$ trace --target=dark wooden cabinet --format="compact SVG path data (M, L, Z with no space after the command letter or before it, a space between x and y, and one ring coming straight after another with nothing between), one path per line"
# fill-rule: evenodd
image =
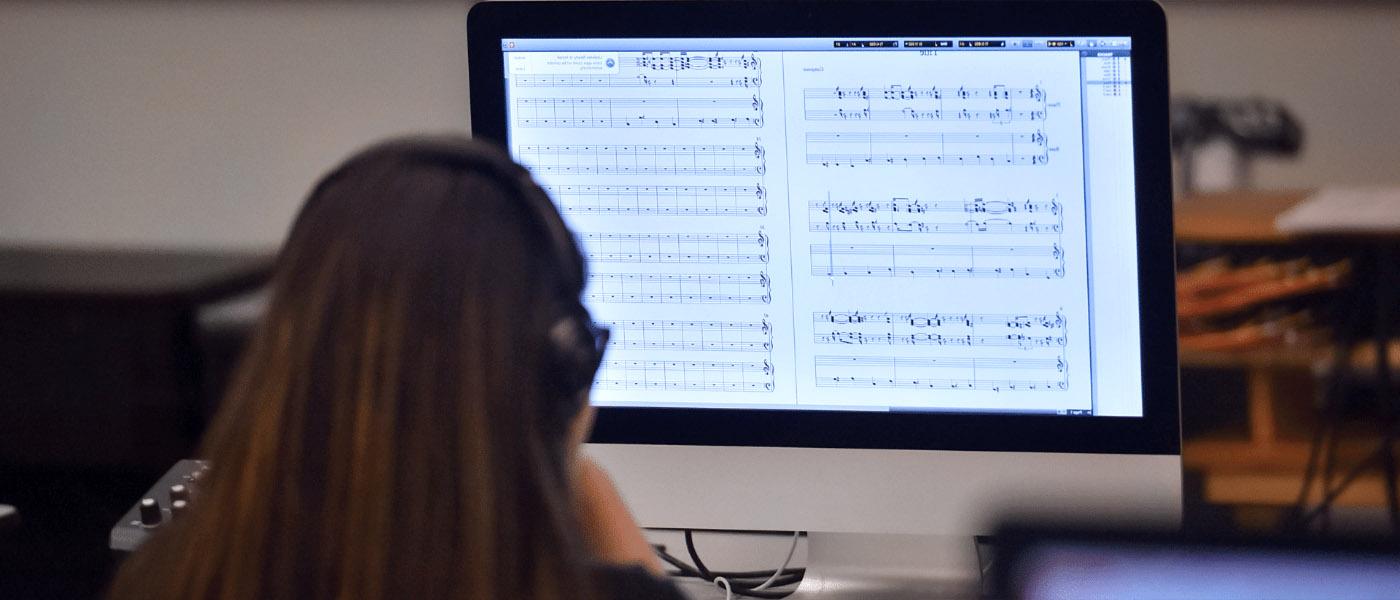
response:
M191 452L201 429L205 403L202 358L196 330L196 314L201 306L258 289L269 277L273 257L265 253L151 252L0 248L0 462L18 465L163 467Z

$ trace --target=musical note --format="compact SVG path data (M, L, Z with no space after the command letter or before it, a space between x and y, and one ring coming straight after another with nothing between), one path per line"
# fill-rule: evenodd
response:
M761 232L754 234L722 233L605 233L587 232L579 236L584 243L585 255L590 262L650 263L699 263L714 264L767 263L769 259L766 236Z
M1007 392L1014 391L1063 391L1068 389L1067 366L1062 357L1044 358L993 356L922 356L918 357L874 356L839 356L819 355L814 358L815 384L819 387L873 387Z
M611 329L610 348L633 350L767 352L772 350L772 328L766 320L757 322L695 321L669 320L622 320L602 322Z
M926 202L915 199L894 197L887 200L871 201L842 201L822 200L809 202L809 231L857 233L935 233L1010 234L1060 234L1063 230L1063 214L1057 198L1047 201L1002 201L979 198L959 201L936 201ZM923 214L963 214L963 219L928 220ZM909 219L901 220L894 215L910 215Z
M916 345L974 347L1016 347L1024 350L1063 347L1068 343L1064 315L964 314L929 313L845 312L813 312L814 342L820 344L870 345Z
M946 111L941 109L923 110L908 108L881 110L867 108L850 110L844 108L828 109L809 109L804 112L805 119L811 121L965 121L1007 123L1014 121L1044 121L1047 113L1042 110L1021 110L1017 111L1000 109L984 110L960 110Z
M1067 380L1023 380L980 378L961 378L957 379L914 377L881 377L825 376L819 375L816 380L816 387L853 387L983 391L1002 392L1027 391L1064 391L1068 389Z
M981 220L969 220L961 222L929 222L918 220L885 222L876 220L862 221L856 220L813 221L809 223L809 231L860 233L980 233L1003 234L1060 234L1063 226L1057 223L1014 223L1004 220L993 219Z
M900 85L892 85L875 91L865 88L808 88L803 91L805 119L815 121L959 121L1007 124L1019 121L1045 121L1047 114L1044 93L1037 88L1009 88L1005 86L994 86L989 88L943 87L912 88Z
M519 146L518 151L520 161L536 173L550 174L693 175L762 175L766 171L762 146L757 142L753 145L538 145Z
M731 98L521 98L516 100L515 118L520 127L589 128L727 128L763 127L762 101L755 95L751 97Z
M1023 329L1037 327L1063 330L1066 325L1064 314L1058 313L1053 315L1043 314L1020 314L926 313L866 312L858 311L828 311L813 313L813 323L855 324L870 323L889 324L906 323L912 327L924 328L928 327L957 326L973 327L981 325L1003 326L1014 329Z
M958 356L938 357L898 357L876 356L816 356L814 362L817 367L830 366L882 367L940 369L956 369L969 368L992 369L1063 370L1063 362L1056 359L1021 358L1015 357L962 357Z
M939 100L949 95L962 99L979 99L994 100L1019 99L1039 101L1044 99L1044 92L1037 86L1030 88L1010 88L1001 85L990 87L974 88L960 87L956 88L935 86L923 88L908 87L903 85L895 84L880 89L861 87L851 89L838 86L833 88L806 88L803 92L804 98L868 99L874 97L892 100L904 100L924 98Z
M591 273L585 298L590 302L611 303L688 304L767 304L771 302L771 282L766 273L754 274L679 274L657 273Z
M634 58L630 63L634 66L655 71L717 70L735 68L750 70L757 70L762 66L759 58L753 54L727 55L720 53L710 56L682 53L643 53L643 55Z
M1065 265L1064 253L1059 244L1017 246L981 245L854 244L839 244L828 243L809 245L812 275L835 277L933 277L966 278L1063 278Z
M806 134L807 143L871 144L876 143L905 144L1004 144L1012 142L1044 146L1046 139L1042 131L1020 133L1000 132L968 132L964 133L940 132L890 132L860 133L815 132Z
M762 78L757 76L721 77L670 76L653 74L593 75L588 76L572 75L516 76L513 81L516 87L570 88L593 87L616 88L740 88L750 89L762 87Z
M601 364L594 387L622 389L657 390L720 391L727 392L772 392L775 382L772 361L650 360L606 360Z
M1049 164L1045 135L1040 131L1022 133L1000 132L906 132L849 133L817 132L806 134L806 163L825 167L866 165L909 166L944 165L985 166L1029 166Z
M547 185L542 187L560 205L561 211L567 214L597 214L639 216L669 215L738 216L761 217L767 214L767 191L762 185L744 186L644 186L622 185Z

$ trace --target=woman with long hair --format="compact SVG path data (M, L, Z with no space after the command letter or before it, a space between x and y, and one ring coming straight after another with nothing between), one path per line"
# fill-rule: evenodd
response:
M349 159L317 184L298 216L278 259L268 311L259 324L200 453L212 466L189 510L155 535L120 568L111 598L327 599L331 598L406 599L459 598L551 599L679 598L605 475L578 452L592 420L586 397L606 343L606 331L594 327L579 299L586 277L583 256L552 203L525 171L500 152L462 137L403 139L377 145Z

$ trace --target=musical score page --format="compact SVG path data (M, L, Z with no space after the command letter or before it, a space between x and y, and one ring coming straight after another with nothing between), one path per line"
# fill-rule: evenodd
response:
M1090 409L1089 306L1079 61L1076 53L868 52L667 52L606 52L607 62L582 64L561 53L509 53L507 59L511 151L545 187L579 237L591 270L584 298L594 317L614 332L592 398L601 405L954 410L1042 412Z

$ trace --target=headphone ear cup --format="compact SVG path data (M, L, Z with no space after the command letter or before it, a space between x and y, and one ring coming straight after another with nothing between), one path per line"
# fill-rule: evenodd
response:
M546 360L544 379L555 383L559 395L566 397L575 395L587 389L592 383L596 351L592 337L587 330L580 316L566 316L556 321L548 331L548 356Z

